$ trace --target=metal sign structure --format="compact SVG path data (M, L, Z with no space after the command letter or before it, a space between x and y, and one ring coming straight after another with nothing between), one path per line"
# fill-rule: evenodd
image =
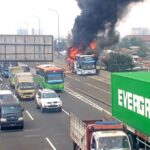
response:
M53 36L49 35L0 35L0 61L4 62L5 61L9 61L26 62L52 62L53 60Z

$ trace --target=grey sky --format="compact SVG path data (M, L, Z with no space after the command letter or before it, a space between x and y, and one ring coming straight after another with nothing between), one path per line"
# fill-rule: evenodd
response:
M68 32L72 29L74 22L75 17L79 14L80 14L80 11L75 0L0 0L1 5L0 6L0 16L1 20L0 27L0 34L15 34L17 28L27 28L28 25L29 34L30 32L31 34L31 29L34 28L38 30L39 23L38 25L39 19L40 17L41 27L43 30L44 28L44 33L47 34L51 34L57 36L57 15L53 12L48 10L48 8L51 8L56 10L59 11L60 21L60 35L62 36L66 36ZM150 16L149 18L150 10L150 0L147 0L143 3L141 3L132 8L131 13L128 14L128 17L121 22L118 28L122 35L129 34L132 27L149 27L150 29ZM33 15L38 17L32 17Z

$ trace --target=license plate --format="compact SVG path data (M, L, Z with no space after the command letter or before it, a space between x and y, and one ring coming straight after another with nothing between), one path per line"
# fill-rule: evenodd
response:
M11 124L12 127L16 125L15 124Z
M47 107L56 107L56 105L50 105Z

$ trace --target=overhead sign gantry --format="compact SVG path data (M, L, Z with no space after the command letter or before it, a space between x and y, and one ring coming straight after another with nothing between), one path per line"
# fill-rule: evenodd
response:
M27 62L52 62L53 60L53 36L49 35L0 35L0 61L8 61Z

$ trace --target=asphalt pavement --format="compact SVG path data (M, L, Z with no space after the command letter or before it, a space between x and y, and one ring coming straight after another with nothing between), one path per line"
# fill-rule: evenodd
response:
M69 113L72 112L80 118L85 120L86 119L102 119L104 110L111 114L111 95L110 91L109 74L107 80L101 76L97 76L83 77L72 74L67 74L65 78L65 89L60 95L60 97L63 102L63 112L52 112L42 113L36 108L35 101L21 101L21 104L24 109L24 119L25 125L23 130L8 130L0 131L0 150L59 150L72 150L72 141L69 134ZM10 89L13 91L9 86L8 79L3 79L3 89ZM55 62L56 64L60 63L61 59ZM32 65L32 69L34 70L34 65Z

